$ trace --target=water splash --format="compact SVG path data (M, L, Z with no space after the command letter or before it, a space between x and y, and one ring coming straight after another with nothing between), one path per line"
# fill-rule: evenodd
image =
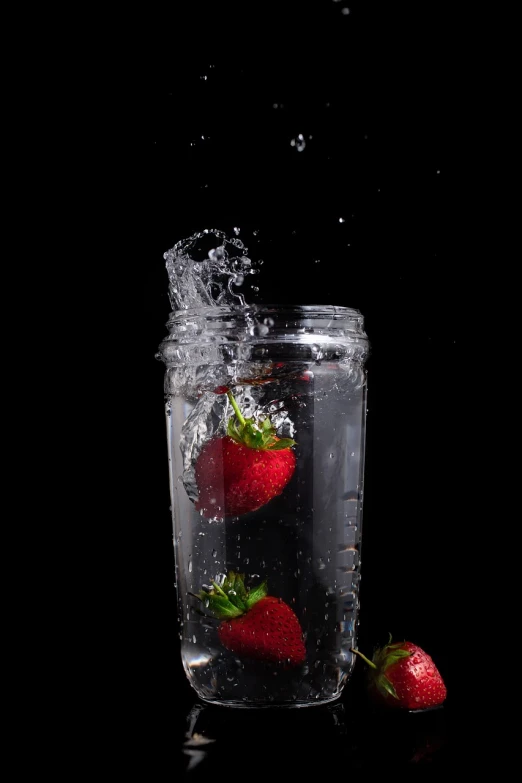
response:
M248 248L236 237L229 238L224 232L214 229L207 229L179 242L164 254L169 280L169 300L174 311L194 308L224 305L245 307L245 297L235 289L242 285L247 274L256 274L258 270L248 255Z

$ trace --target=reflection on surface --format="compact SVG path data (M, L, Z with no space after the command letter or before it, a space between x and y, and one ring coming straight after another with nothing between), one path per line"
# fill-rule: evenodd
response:
M331 705L301 709L247 710L222 707L195 702L187 716L187 728L182 747L187 775L191 780L227 772L238 773L237 763L246 763L256 776L293 775L306 775L309 779L311 769L324 769L325 773L337 771L349 773L359 770L369 770L384 775L393 771L437 769L447 760L444 709L420 713L378 712L341 701Z

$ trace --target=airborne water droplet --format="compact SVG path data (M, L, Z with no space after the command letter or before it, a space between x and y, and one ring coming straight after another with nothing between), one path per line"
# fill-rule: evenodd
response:
M304 138L303 134L298 134L298 136L290 141L291 146L296 148L298 152L300 152L304 150L306 146L306 142Z

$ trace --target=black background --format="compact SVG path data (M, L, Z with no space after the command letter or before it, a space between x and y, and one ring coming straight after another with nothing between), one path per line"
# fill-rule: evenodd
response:
M460 398L468 298L450 238L455 167L451 144L459 130L454 118L455 93L448 56L452 26L433 5L414 10L360 2L321 0L304 5L293 2L237 9L231 5L194 5L188 14L143 15L122 28L107 113L117 117L118 133L106 144L107 194L115 209L108 217L119 246L107 274L123 275L121 333L114 346L119 368L118 403L107 412L116 449L108 455L115 465L107 520L117 548L114 587L103 617L114 702L142 763L186 765L181 750L185 717L196 700L182 672L177 634L167 457L162 390L163 366L154 358L169 311L163 253L180 239L210 226L232 234L236 225L252 257L264 260L261 274L244 287L247 301L331 304L358 308L364 313L369 340L367 445L359 647L368 653L391 634L416 642L432 655L448 686L448 702L436 719L439 739L414 762L418 748L427 746L419 715L384 720L376 741L359 744L359 766L385 770L384 757L375 750L384 737L402 737L402 750L391 759L398 769L439 766L449 761L440 715L450 715L457 674L450 666L451 593L459 576L452 571L452 541L459 531ZM351 717L366 714L362 663L341 700ZM290 142L302 133L307 146L300 152ZM327 727L322 734L325 743L335 735Z

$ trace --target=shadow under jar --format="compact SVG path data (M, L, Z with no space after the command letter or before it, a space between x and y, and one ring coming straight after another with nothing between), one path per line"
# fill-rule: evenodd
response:
M360 312L339 306L263 306L208 308L172 312L158 356L166 364L165 389L177 591L181 632L181 656L187 677L200 698L217 704L241 707L307 706L327 703L339 697L353 669L358 615L366 406L366 378L364 364L369 347Z

